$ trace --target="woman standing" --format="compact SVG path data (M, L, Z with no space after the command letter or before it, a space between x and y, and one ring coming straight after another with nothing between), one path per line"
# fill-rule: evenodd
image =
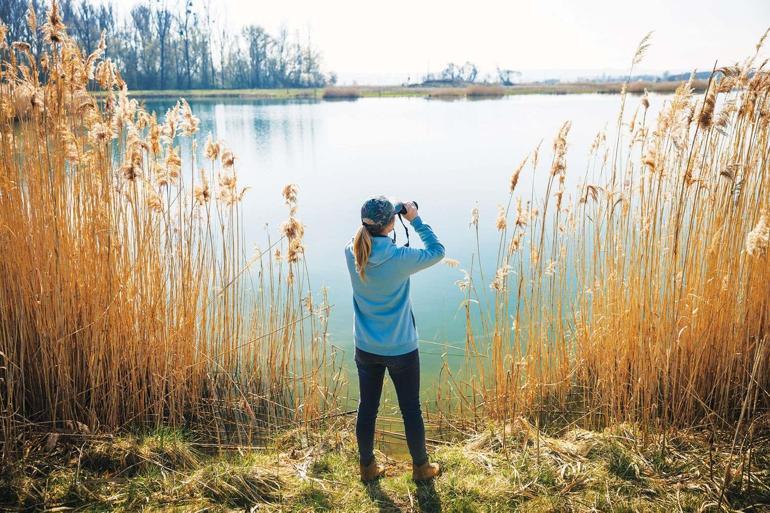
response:
M419 366L418 337L410 299L410 276L438 262L443 258L445 250L430 227L422 222L415 203L406 203L404 216L419 235L425 247L421 249L397 246L387 234L394 229L396 211L394 205L385 197L380 196L367 200L361 208L361 225L353 240L344 248L353 289L355 350L355 359L358 371L360 395L356 427L362 481L370 481L383 475L385 468L374 460L374 444L375 425L386 368L394 385L404 423L406 439L413 463L413 479L417 481L431 479L440 473L439 465L429 462L426 450L424 425L419 400Z

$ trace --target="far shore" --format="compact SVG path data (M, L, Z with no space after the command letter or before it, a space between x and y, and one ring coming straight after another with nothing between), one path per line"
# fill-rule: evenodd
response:
M420 97L432 99L448 99L494 97L534 94L553 94L557 95L576 94L620 94L623 83L605 83L575 82L552 84L533 83L508 86L488 85L476 85L451 87L401 86L351 86L320 88L242 89L147 90L129 91L130 96L139 99L175 99L181 97L192 99L219 99L223 98L242 99L338 99L342 100L363 97ZM646 91L653 93L673 93L682 82L669 81L667 82L630 82L627 87L629 93L642 94ZM705 90L707 82L702 80L695 80L692 85L696 93Z

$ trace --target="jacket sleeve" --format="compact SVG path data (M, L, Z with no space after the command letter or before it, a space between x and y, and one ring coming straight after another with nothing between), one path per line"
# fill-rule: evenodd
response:
M345 246L344 252L345 252L346 263L350 273L352 274L356 272L355 267L355 260L353 255L352 246L352 241Z
M429 267L440 261L445 256L445 248L440 242L430 226L422 222L421 218L418 216L411 221L411 225L420 237L425 247L424 249L419 249L407 247L400 247L397 256L400 270L405 274L410 275Z

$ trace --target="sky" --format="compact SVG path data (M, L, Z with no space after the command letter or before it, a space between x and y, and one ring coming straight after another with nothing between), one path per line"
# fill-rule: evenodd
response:
M770 25L770 0L647 0L643 2L624 0L390 0L379 2L354 0L209 0L233 28L252 23L261 25L273 34L282 26L310 38L322 54L325 69L337 72L344 82L369 76L378 78L412 76L413 80L428 71L437 72L448 62L474 62L482 71L494 71L496 67L520 70L533 77L571 70L580 75L584 70L617 71L626 69L641 37L654 30L652 44L639 70L662 71L710 70L716 59L721 64L731 64L751 54L757 41ZM171 4L183 0L166 0Z

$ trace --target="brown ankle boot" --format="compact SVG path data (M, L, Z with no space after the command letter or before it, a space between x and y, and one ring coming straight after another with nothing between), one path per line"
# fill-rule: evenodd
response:
M439 464L427 462L419 466L413 465L413 481L424 481L432 479L437 476L440 475L441 471Z
M361 480L365 482L372 481L384 475L385 467L373 460L368 466L360 465Z

